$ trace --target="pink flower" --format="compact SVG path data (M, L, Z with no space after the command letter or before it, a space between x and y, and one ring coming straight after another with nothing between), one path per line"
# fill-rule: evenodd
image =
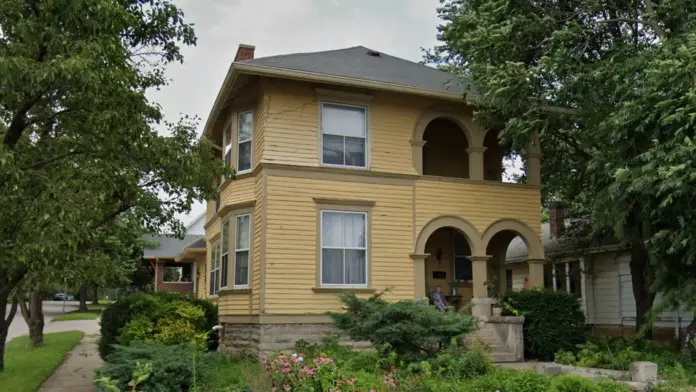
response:
M290 385L286 384L284 384L284 387L285 391L290 391L291 389Z

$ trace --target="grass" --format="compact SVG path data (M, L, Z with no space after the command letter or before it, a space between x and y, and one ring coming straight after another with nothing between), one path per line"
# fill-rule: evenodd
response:
M28 336L17 337L7 344L5 355L5 371L0 373L0 385L10 387L13 392L36 392L41 385L65 359L65 354L73 348L81 339L84 333L80 331L67 331L69 332L49 333L44 335L44 346L37 348L31 348Z
M92 304L88 304L88 312L81 312L77 310L69 312L56 316L51 320L52 322L61 321L84 320L93 320L98 318L100 314L108 305L106 304L100 304L96 305Z

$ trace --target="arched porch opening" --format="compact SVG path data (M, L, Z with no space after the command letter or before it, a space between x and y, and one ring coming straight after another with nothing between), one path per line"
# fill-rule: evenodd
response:
M436 118L429 123L426 127L423 136L423 174L446 177L469 178L469 156L467 151L469 144L465 133L458 124L453 121L446 118Z
M543 269L544 259L543 249L536 233L523 223L515 220L502 220L493 224L484 232L483 241L486 247L486 254L490 257L487 264L487 281L491 283L493 295L503 294L511 290L516 291L529 288L544 286L544 273Z
M490 130L485 134L483 146L485 148L483 156L484 160L484 180L491 181L496 181L503 182L503 174L505 170L504 164L505 148L500 144L499 137L499 131L495 130Z
M452 305L459 309L471 301L473 294L473 274L471 257L472 253L471 246L465 235L454 227L443 227L436 230L430 235L425 244L425 253L428 255L425 260L425 283L427 296L432 299L432 294L438 286Z

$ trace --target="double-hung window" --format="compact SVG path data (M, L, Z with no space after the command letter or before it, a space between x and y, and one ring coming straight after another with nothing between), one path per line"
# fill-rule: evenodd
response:
M252 161L252 141L253 119L253 111L247 111L245 112L240 112L237 117L238 143L238 156L237 171L240 173L251 171Z
M228 269L229 247L229 227L230 223L229 220L223 223L221 236L222 234L221 263L221 275L220 288L224 288L227 287L228 279Z
M232 125L230 124L225 128L224 139L224 159L226 167L230 167L231 163L232 147Z
M367 212L357 212L321 210L321 285L326 287L337 286L360 287L367 287Z
M248 214L236 216L236 222L235 257L235 267L234 284L235 288L247 288L249 285L249 270L250 248L250 231L251 215Z
M210 296L216 296L218 291L220 280L220 242L215 242L212 247L211 258L210 283L209 292Z
M367 167L367 111L365 107L334 104L336 103L322 103L321 123L322 137L322 164L363 168Z

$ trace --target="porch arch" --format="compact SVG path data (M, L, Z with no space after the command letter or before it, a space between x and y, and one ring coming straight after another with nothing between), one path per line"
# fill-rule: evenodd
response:
M422 228L416 240L415 245L414 254L419 255L424 254L426 244L431 235L437 230L441 228L450 227L455 229L462 233L469 243L472 255L481 255L485 253L485 246L481 247L481 236L477 229L469 222L461 218L454 216L441 216L430 221Z
M504 231L511 231L519 235L526 245L528 252L528 258L531 260L543 260L545 256L541 243L536 233L526 224L516 219L501 219L491 224L484 232L481 241L484 251L493 237L498 233Z

